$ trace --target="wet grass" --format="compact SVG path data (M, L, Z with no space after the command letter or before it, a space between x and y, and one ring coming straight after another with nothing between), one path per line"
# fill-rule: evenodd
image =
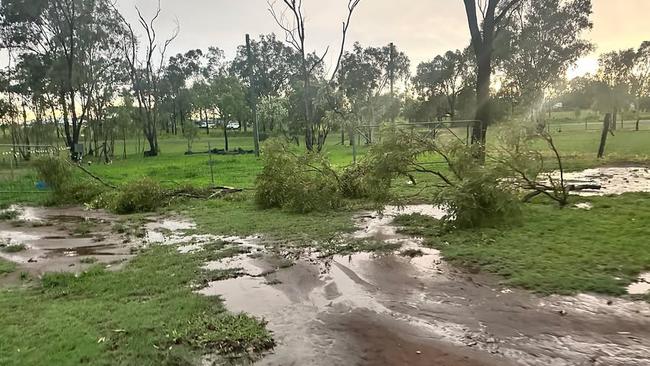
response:
M26 250L28 248L23 244L17 244L15 245L8 245L1 247L0 246L0 251L4 252L5 253L18 253Z
M44 275L39 285L31 288L0 290L0 307L5 315L0 320L0 365L84 365L187 365L198 364L199 357L205 353L217 353L231 355L243 355L267 349L274 344L263 322L246 316L228 313L218 299L205 297L193 293L190 286L203 275L200 267L208 257L220 257L219 253L205 251L179 256L174 247L153 247L144 252L118 272L111 272L97 266L82 274L54 273Z
M16 268L15 264L14 263L0 258L0 276L10 273L14 272Z
M188 184L198 187L208 187L211 183L214 174L214 184L247 189L254 188L256 175L262 170L261 161L252 155L241 155L229 156L213 155L212 171L208 154L184 155L186 148L186 140L178 137L160 136L161 155L153 158L143 158L141 153L135 153L136 141L127 141L127 159L117 158L109 165L99 163L85 166L88 170L114 184L121 184L147 177L155 180L167 187L176 187ZM587 167L634 162L650 162L650 131L620 131L608 139L606 160L596 160L596 154L600 135L599 131L570 131L560 132L552 130L559 148L565 158L568 169L579 169ZM35 193L35 183L38 179L28 163L21 163L20 168L14 172L15 180L0 175L0 206L17 202L41 205L51 200L48 194ZM352 163L352 149L348 146L342 146L337 138L333 135L328 141L325 151L335 168L342 168ZM210 136L202 135L195 143L195 151L207 150L208 143L214 148L222 148L223 140L220 135L211 134ZM407 197L419 194L423 185L429 183L429 176L419 176L422 185L414 186L408 185L406 180L397 184L396 190ZM231 138L231 146L252 149L252 137L234 134ZM359 156L363 155L368 148L362 144L358 149ZM493 145L496 132L491 130L489 146ZM116 151L122 151L121 143L117 144ZM438 163L441 159L432 159L429 163ZM79 172L79 179L89 179ZM303 147L297 147L297 151L302 151ZM549 160L551 168L553 160Z
M19 216L19 212L15 210L6 209L6 210L0 212L0 220L14 220Z
M650 194L627 194L619 197L575 198L575 202L591 202L594 206L591 211L567 208L561 209L554 205L542 202L526 205L524 223L518 226L495 229L468 230L445 232L435 219L419 216L400 217L397 224L406 226L405 233L426 236L428 245L441 250L446 260L470 270L482 270L503 276L507 285L517 286L544 294L572 294L580 292L589 292L614 295L622 295L626 293L625 287L634 281L641 272L650 270L650 227L646 224L650 218Z
M310 245L315 241L322 241L330 239L342 232L349 232L354 230L352 218L356 211L354 207L337 211L315 212L306 215L298 214L278 209L261 210L257 207L248 193L231 196L226 200L189 201L172 208L193 219L197 224L200 231L218 235L235 235L244 236L258 234L263 234L269 238L291 243L297 245Z

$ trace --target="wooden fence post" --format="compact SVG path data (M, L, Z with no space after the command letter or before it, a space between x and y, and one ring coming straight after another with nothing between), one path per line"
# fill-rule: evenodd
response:
M607 113L605 117L603 127L600 144L597 157L600 159L604 157L605 149L607 138L608 133L610 132L610 128L611 120L612 116L611 113Z

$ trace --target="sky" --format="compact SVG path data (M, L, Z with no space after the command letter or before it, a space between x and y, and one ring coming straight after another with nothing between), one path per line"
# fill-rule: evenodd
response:
M413 66L451 49L461 49L469 44L469 34L462 0L362 0L352 21L350 29L348 49L355 40L365 45L379 46L393 42L411 58ZM210 46L217 46L225 51L228 58L233 56L238 45L243 44L246 32L255 37L262 33L281 32L269 13L266 0L161 0L162 13L158 23L159 33L161 37L172 33L178 23L180 34L170 48L170 54L197 48L205 49ZM638 47L643 40L650 40L650 24L647 19L650 12L650 0L592 0L594 11L592 18L595 28L584 36L598 47L594 53L583 58L569 73L569 78L595 71L599 53L623 48ZM334 61L340 44L341 24L346 14L347 0L303 0L307 22L307 49L323 52L328 45L331 49L326 60L330 66ZM157 6L157 0L117 0L118 6L129 20L136 20L135 6L139 7L145 16L152 15Z

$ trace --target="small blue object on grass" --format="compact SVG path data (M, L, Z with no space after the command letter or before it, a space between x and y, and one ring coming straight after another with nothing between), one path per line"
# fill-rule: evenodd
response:
M46 190L48 187L47 183L46 183L43 181L37 181L35 185L36 189L41 190Z

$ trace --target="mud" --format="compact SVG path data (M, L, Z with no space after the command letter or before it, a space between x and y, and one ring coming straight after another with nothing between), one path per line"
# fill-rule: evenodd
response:
M113 232L112 225L117 222L117 218L103 211L87 211L80 207L56 208L14 207L9 208L20 213L16 220L0 222L0 245L25 245L25 250L13 253L0 252L0 257L18 264L17 273L26 273L34 277L38 277L47 272L81 272L96 263L104 264L113 268L131 258L136 244L124 235ZM2 284L12 283L6 280Z
M272 253L252 255L248 253L210 266L221 269L236 267L249 274L235 279L213 282L199 292L206 295L223 297L227 307L234 312L245 312L266 319L278 343L274 352L261 359L259 365L551 365L650 366L650 304L593 295L539 297L524 291L505 288L494 277L461 273L446 265L436 251L421 247L421 239L402 236L390 223L398 210L388 209L384 215L366 214L359 217L360 230L353 237L372 238L401 244L402 248L394 253L379 254L367 253L322 258L318 255L305 255L289 266L277 266L279 259ZM443 213L429 205L410 209L405 212L419 212L437 216ZM398 254L405 249L421 249L423 255L412 258Z
M594 196L617 195L632 192L650 192L650 169L643 167L604 167L602 168L589 169L582 171L565 173L564 176L568 184L574 184L578 185L585 184L596 184L601 186L601 190L585 190L574 193L584 196Z

